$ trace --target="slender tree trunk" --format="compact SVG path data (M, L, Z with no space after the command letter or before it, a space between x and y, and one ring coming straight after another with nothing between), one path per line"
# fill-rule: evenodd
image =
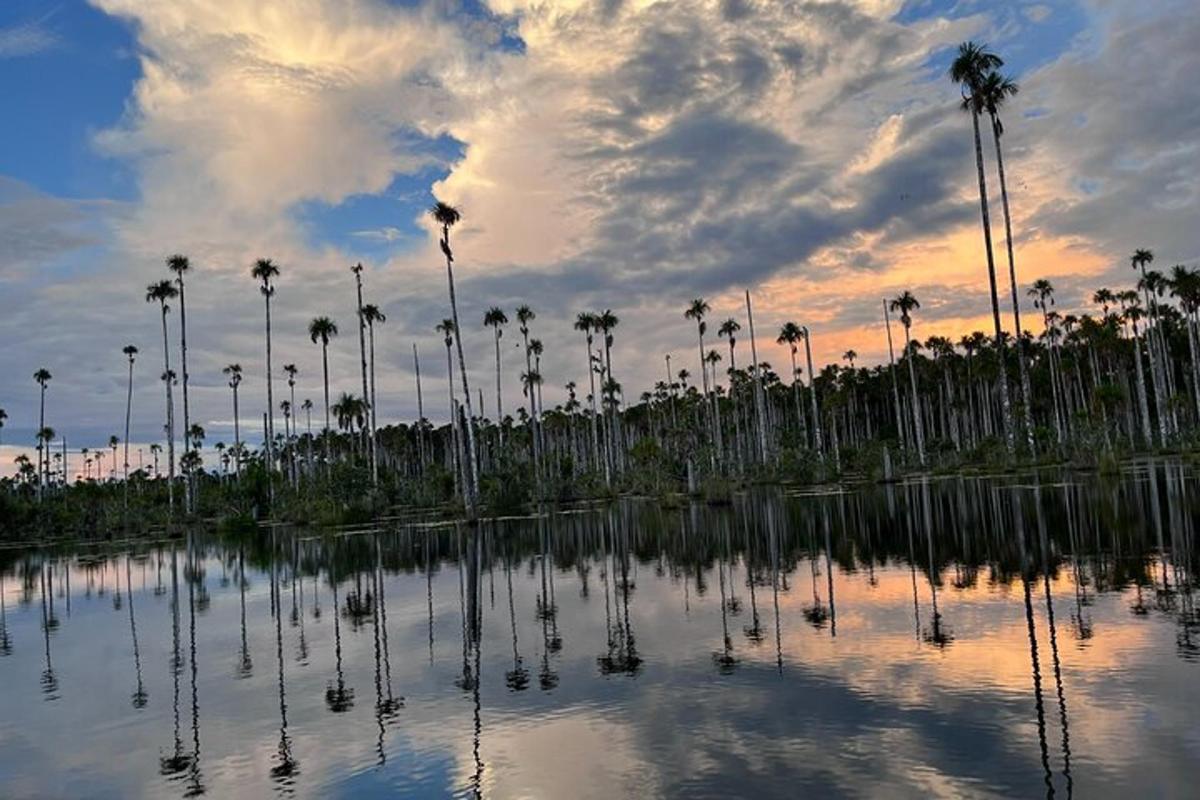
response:
M499 448L503 448L504 442L502 399L502 373L500 344L501 330L499 325L494 325L494 336L496 367L496 401L497 417L496 421L498 433Z
M1152 446L1153 440L1151 429L1150 415L1146 391L1140 348L1140 337L1137 322L1133 320L1133 354L1135 365L1135 370L1143 441L1146 446Z
M451 257L446 258L449 296L453 320L455 327L455 341L459 363L467 421L467 429L466 434L468 454L467 459L467 471L468 484L464 493L466 497L466 508L469 519L474 519L477 513L478 481L476 472L477 454L474 430L474 419L462 343L462 330L459 321ZM449 227L444 225L442 237L449 251Z
M824 448L815 383L815 375L813 368L810 340L810 334L808 328L804 327L804 335L809 384L809 390L813 423L813 435L818 455L823 457Z
M369 346L369 363L370 390L369 409L371 433L372 477L373 486L378 487L378 470L379 466L377 434L378 429L376 395L375 366L375 348L373 323L371 323L368 330Z
M992 113L991 118L1005 226L1006 241L1018 360L1027 443L1031 454L1036 454L1034 441L1030 383L1027 366L1027 354L1021 326L1018 287L1015 269L1014 252L1010 213L1001 143L1001 129L997 115Z
M1015 451L1014 430L1005 363L1005 346L1001 323L996 274L993 251L981 138L979 127L979 112L972 108L971 115L972 119L980 199L981 214L988 271L999 372L999 386L1006 445L1010 454Z
M360 345L360 366L362 387L364 403L371 405L371 399L368 383L366 341L366 323L363 311L361 271L355 270L357 310ZM374 430L371 424L363 425L364 431L364 443L372 464L372 487L377 489L377 473L375 457Z
M757 355L752 313L752 305L749 291L745 289L745 298L750 336L752 360L752 372L754 383L755 409L757 422L760 457L762 464L766 462L768 453L765 424L766 411Z
M183 410L183 440L185 454L192 450L188 386L189 380L187 361L187 351L185 286L182 273L178 273L179 298L181 326L181 367ZM194 475L189 473L185 489L185 510L189 513L193 511Z
M420 464L423 472L425 467L427 458L425 446L424 427L423 399L420 375L419 357L418 353L417 344L412 344L416 382L418 407L417 439Z
M175 476L173 399L171 373L169 357L170 347L167 326L167 308L165 302L162 302L162 324L164 344L164 352L167 413L168 465L168 489L169 509L173 514L174 504L174 480Z
M274 467L273 389L272 350L270 304L271 295L269 291L264 294L265 302L265 309L267 393L268 397L266 421L266 430L267 438L265 444L266 467L269 489L270 500L274 500L273 479L272 475Z
M328 359L327 355L328 341L322 337L322 356L325 423L323 434L325 439L326 477L331 480L331 471L332 467L330 413L329 386Z
M585 341L587 352L587 370L589 377L591 417L592 454L594 463L597 469L603 461L606 486L610 485L611 477L607 460L603 456L600 448L596 397L595 372L593 367L592 338L591 334L585 331Z
M238 391L238 386L234 385L233 390L234 431L235 437L235 469L237 477L240 481L241 473L242 449L240 439L240 421Z
M913 353L911 348L910 325L904 324L906 345L905 350L905 357L908 363L912 401L912 412L919 463L922 467L926 465L924 434L914 363Z
M906 447L906 427L901 409L900 394L898 386L898 379L896 373L893 343L890 324L890 315L886 299L882 301L889 352L889 365L891 374L897 435L902 448Z
M124 431L124 502L125 510L128 511L129 464L129 442L131 422L134 359L129 356L128 365L127 400ZM64 473L67 469L67 465L64 457Z

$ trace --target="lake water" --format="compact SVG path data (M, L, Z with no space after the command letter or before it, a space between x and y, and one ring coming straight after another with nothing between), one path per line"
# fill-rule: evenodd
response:
M940 480L835 493L756 491L725 507L664 508L635 501L463 528L394 522L322 535L281 529L238 540L201 535L169 542L51 552L0 551L3 608L0 654L0 796L14 798L490 796L494 797L967 796L1194 797L1200 754L1200 621L1193 592L1200 485L1190 468L1169 462L1109 480L1083 476Z

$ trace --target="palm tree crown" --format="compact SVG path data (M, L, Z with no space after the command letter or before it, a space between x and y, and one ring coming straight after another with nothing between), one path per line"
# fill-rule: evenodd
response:
M325 316L321 316L313 319L308 326L308 331L312 342L327 345L332 337L337 336L338 332L337 324L331 319Z

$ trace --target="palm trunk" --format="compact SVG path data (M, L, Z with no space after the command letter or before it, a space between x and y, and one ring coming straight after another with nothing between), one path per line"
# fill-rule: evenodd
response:
M1027 356L1022 332L1015 265L1010 213L1001 144L1001 130L997 115L992 112L991 117L1005 226L1007 252L1017 347L1017 354L1022 392L1022 398L1027 444L1032 455L1036 452L1033 431L1033 420L1031 408L1031 393L1027 365Z
M919 402L913 355L910 336L910 326L905 323L906 357L910 379L910 383L912 403L912 412L919 463L922 467L926 465L924 434Z
M332 458L331 453L331 440L329 386L328 361L327 352L328 342L323 337L322 342L323 382L325 418L325 424L323 433L325 441L326 475L331 479Z
M358 322L360 345L360 368L364 403L370 405L371 401L368 384L366 341L366 323L363 312L361 272L355 270ZM364 444L368 451L369 457L372 463L372 486L377 488L377 471L375 467L375 451L373 426L364 424Z
M369 367L370 377L370 395L368 412L370 417L372 466L372 480L373 486L378 487L378 471L379 463L377 451L377 431L378 427L377 416L375 367L374 328L372 323L369 327L369 353L370 363Z
M427 458L425 447L423 403L423 397L420 376L419 356L416 344L412 343L417 392L418 410L417 433L418 450L420 463L422 470L424 470Z
M896 374L894 352L890 323L890 315L886 299L882 301L889 352L889 363L892 380L894 407L898 439L902 448L906 445L906 427L901 410L900 393L898 387L898 380Z
M607 461L602 455L599 439L596 397L595 372L593 368L592 337L590 333L585 332L585 341L587 352L587 371L589 376L591 417L591 428L593 456L593 460L597 468L603 461L606 487L611 483L611 477Z
M824 447L815 386L815 374L813 370L809 330L805 326L804 335L807 367L808 371L810 400L813 419L813 433L814 441L818 455L823 458L824 452Z
M752 372L754 381L755 405L761 461L766 463L768 450L767 446L765 421L766 413L762 384L760 377L753 323L751 299L749 291L745 289L745 298L750 336L752 360Z
M185 288L182 271L178 275L181 326L181 366L182 380L184 447L185 454L192 449L190 421L188 382L186 320ZM193 509L193 476L189 473L185 494L185 510L190 513Z
M503 447L503 422L502 399L502 374L500 344L501 332L499 324L494 327L494 337L496 368L496 398L498 441L502 450Z
M1009 454L1015 451L1014 430L1005 363L1005 348L1001 323L996 274L993 251L982 147L979 126L979 111L973 108L970 114L972 118L980 200L981 214L988 271L999 372L999 386L1006 443Z
M175 475L174 466L174 434L173 399L171 373L169 357L170 348L167 327L167 308L165 302L162 302L162 324L164 344L165 381L166 387L168 456L168 488L169 510L173 512L174 504L174 479Z
M238 386L234 384L233 390L234 431L235 437L235 470L240 481L241 474L241 470L242 450L240 440L240 422L239 415Z
M1140 337L1136 320L1132 322L1134 336L1133 341L1133 352L1141 421L1141 426L1143 441L1148 447L1153 445L1153 437L1151 432L1150 415L1144 378L1144 373L1139 343Z
M127 398L124 433L124 502L125 510L128 511L129 461L129 442L131 423L131 417L133 382L133 375L134 359L130 356L128 367ZM64 472L68 468L64 458Z
M466 498L466 509L469 518L475 519L478 491L478 481L476 469L476 460L477 454L474 431L474 419L462 343L462 329L459 322L451 258L447 255L446 261L450 304L456 334L455 338L466 411L466 435L468 448L467 459L467 471L468 483L467 490L464 494ZM443 238L449 251L449 227L444 225Z
M271 336L270 295L269 291L264 294L265 302L266 361L267 392L268 396L266 423L266 440L265 445L266 467L270 496L273 502L273 483L272 474L274 466L273 413L274 406L273 395L272 346Z

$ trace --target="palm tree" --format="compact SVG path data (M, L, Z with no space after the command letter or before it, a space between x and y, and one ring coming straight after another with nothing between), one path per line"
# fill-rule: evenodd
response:
M223 374L229 377L228 384L232 391L233 396L234 428L234 453L235 473L240 480L241 472L241 459L240 420L238 396L238 389L243 378L243 371L240 364L234 363L223 368Z
M539 419L536 406L535 395L531 390L532 386L526 381L525 392L529 399L530 429L535 475L536 480L540 480L542 468L542 457L540 443ZM522 305L516 309L516 316L519 323L524 345L527 376L533 374L532 355L529 339L529 322L536 318L536 313L527 305Z
M40 399L39 430L45 427L45 401L47 385L52 378L51 372L44 368L40 368L34 373L33 378L40 388ZM43 471L45 470L48 479L48 460L43 452L41 445L39 443L38 458L38 498L41 499L43 488Z
M184 274L190 270L190 263L187 257L178 253L167 258L166 262L168 269L176 275L179 297L181 344L181 361L183 412L184 451L192 449L189 439L190 421L188 384L189 380L187 361L186 313ZM185 496L190 510L191 494L190 490Z
M798 343L802 337L802 329L794 322L788 321L781 328L776 340L776 344L786 344L789 348L792 371L792 391L800 433L803 442L807 445L807 428L800 395L800 390L802 383L800 376L800 370L797 365L796 360L798 349Z
M736 372L736 360L735 355L736 333L741 330L741 326L734 318L729 317L718 328L718 337L727 337L729 348L730 366L728 372L729 378L730 396L735 424L735 450L739 469L741 469L743 448L742 443L741 420L738 408L737 396L734 379ZM670 371L668 366L668 376Z
M442 229L440 247L446 259L449 297L454 328L467 420L467 442L469 451L467 460L468 490L465 494L468 517L474 518L476 510L476 501L478 493L478 478L476 472L477 453L473 428L474 423L472 404L463 351L461 329L459 322L453 275L453 255L450 245L450 229L461 220L461 212L451 205L438 201L430 209L429 214Z
M7 412L2 408L0 408L0 434L2 434L5 422L8 418ZM0 443L2 443L2 437L0 437Z
M325 452L327 476L331 475L332 460L330 446L330 405L329 394L328 349L329 341L339 333L336 323L328 317L322 316L313 319L310 323L308 329L311 341L315 344L319 342L322 347L323 380L325 412L325 423L323 433L325 440Z
M128 362L127 400L124 433L124 480L126 484L125 491L125 505L128 506L129 454L129 442L131 422L131 417L133 382L133 370L138 348L131 344L124 347L122 351L127 358Z
M962 108L971 114L973 129L982 223L990 286L995 342L1000 368L998 377L1005 430L1006 443L1010 452L1014 449L1014 437L1012 413L1004 364L1005 343L1002 330L991 231L979 120L980 115L985 109L985 99L982 89L986 76L1003 66L1003 60L984 45L967 42L959 46L958 53L948 72L952 82L960 86L963 95Z
M372 474L373 486L378 484L378 460L376 439L378 426L377 419L375 368L375 352L374 325L386 322L386 317L376 304L365 304L363 308L363 317L368 327L370 393L367 399L370 418L372 449Z
M350 268L355 276L357 296L357 309L360 346L360 365L364 403L370 403L370 396L368 383L366 343L365 338L366 321L363 308L362 287L362 280L361 275L364 268L360 262ZM374 465L374 451L375 447L373 431L367 431L368 426L364 426L364 432L372 463ZM377 486L377 470L373 469L372 474L373 486Z
M1009 98L1015 96L1019 90L1018 83L993 70L984 77L980 90L982 101L991 121L1005 225L1006 242L1015 330L1017 338L1017 352L1027 444L1032 454L1034 449L1033 425L1031 391L1028 371L1025 339L1022 335L1018 287L1016 275L1011 221L1001 142L1004 129L998 112Z
M1155 402L1159 425L1160 445L1164 444L1168 436L1168 422L1165 404L1165 382L1162 377L1161 353L1156 350L1153 331L1158 328L1157 319L1157 306L1151 294L1146 266L1154 261L1154 255L1151 250L1138 248L1130 258L1131 267L1141 272L1140 288L1142 289L1150 316L1146 338L1146 347L1155 389Z
M290 416L294 414L296 409L295 394L296 377L300 371L294 363L284 364L283 370L287 376L287 382L289 389L289 399L287 403L287 414L285 414L285 432L288 444L291 448L290 462L292 482L294 487L298 485L298 473L296 467L295 441L298 437L295 432L296 426L294 417ZM287 433L286 428L289 421L291 425L291 432Z
M311 424L311 412L313 405L311 399L307 398L303 401L301 408L305 411L306 417L307 443L306 441L306 459L308 474L311 475L312 465L312 444L313 438Z
M503 422L501 376L501 360L500 341L503 335L503 326L508 323L508 319L503 310L497 306L493 306L485 313L483 321L485 326L492 326L494 333L496 368L496 398L497 420L501 445L503 444Z
M911 350L911 337L912 311L920 308L920 303L910 291L906 290L890 302L891 311L899 311L901 320L905 333L905 357L908 362L908 368L910 379L913 421L919 461L920 466L925 466L924 434L919 402L913 354Z
M816 383L812 360L811 347L811 335L807 326L802 326L801 330L805 345L807 366L809 374L809 391L811 407L811 411L813 418L813 438L818 455L823 457L824 448L816 390Z
M147 287L145 299L149 303L156 302L160 304L164 347L164 369L163 378L165 385L167 412L166 430L168 441L168 488L169 508L173 510L175 466L174 449L174 423L172 386L174 373L171 369L169 356L170 350L167 326L168 302L178 296L178 289L170 280L162 280Z
M468 488L462 485L464 480L459 429L459 416L456 410L456 403L454 391L454 380L452 348L456 331L454 321L450 319L443 319L439 324L435 326L435 330L443 335L443 341L446 348L447 358L449 411L453 452L452 464L455 468L455 480L462 489L465 498Z
M603 334L605 372L607 376L600 391L608 396L606 407L610 417L608 427L610 470L618 467L618 450L617 445L620 420L616 395L619 389L619 384L615 379L611 361L611 348L614 340L613 333L620 320L610 308L595 314L595 329Z
M115 472L117 464L117 451L120 441L118 437L114 435L110 435L108 442L108 446L112 451L112 460L110 468L110 476Z
M273 482L270 478L274 463L272 448L274 440L273 418L274 414L271 325L271 299L276 291L272 281L280 274L279 267L270 259L257 259L251 270L251 276L261 282L260 291L264 298L265 309L266 370L267 392L267 426L265 448L268 482L271 487L271 495L273 500Z
M587 370L589 375L591 416L592 452L594 466L598 468L601 458L598 430L596 399L595 372L593 368L593 355L592 351L593 337L593 332L597 327L597 319L595 314L590 312L578 312L573 328L584 333L587 353ZM607 460L604 464L605 468L606 486L610 479Z
M699 361L701 368L703 395L708 406L707 410L711 439L714 447L718 447L718 437L716 431L712 405L709 395L709 387L707 370L705 366L705 356L703 336L707 327L703 319L710 307L706 300L702 298L694 298L685 310L684 315L685 319L695 320L697 325ZM715 469L715 454L711 459Z
M1063 428L1063 417L1060 413L1060 384L1058 342L1052 319L1050 310L1055 304L1054 294L1055 290L1051 282L1043 278L1034 281L1026 293L1032 299L1034 308L1042 311L1044 332L1049 349L1049 365L1056 436L1059 447L1064 444L1065 436ZM1065 403L1061 404L1065 412Z

